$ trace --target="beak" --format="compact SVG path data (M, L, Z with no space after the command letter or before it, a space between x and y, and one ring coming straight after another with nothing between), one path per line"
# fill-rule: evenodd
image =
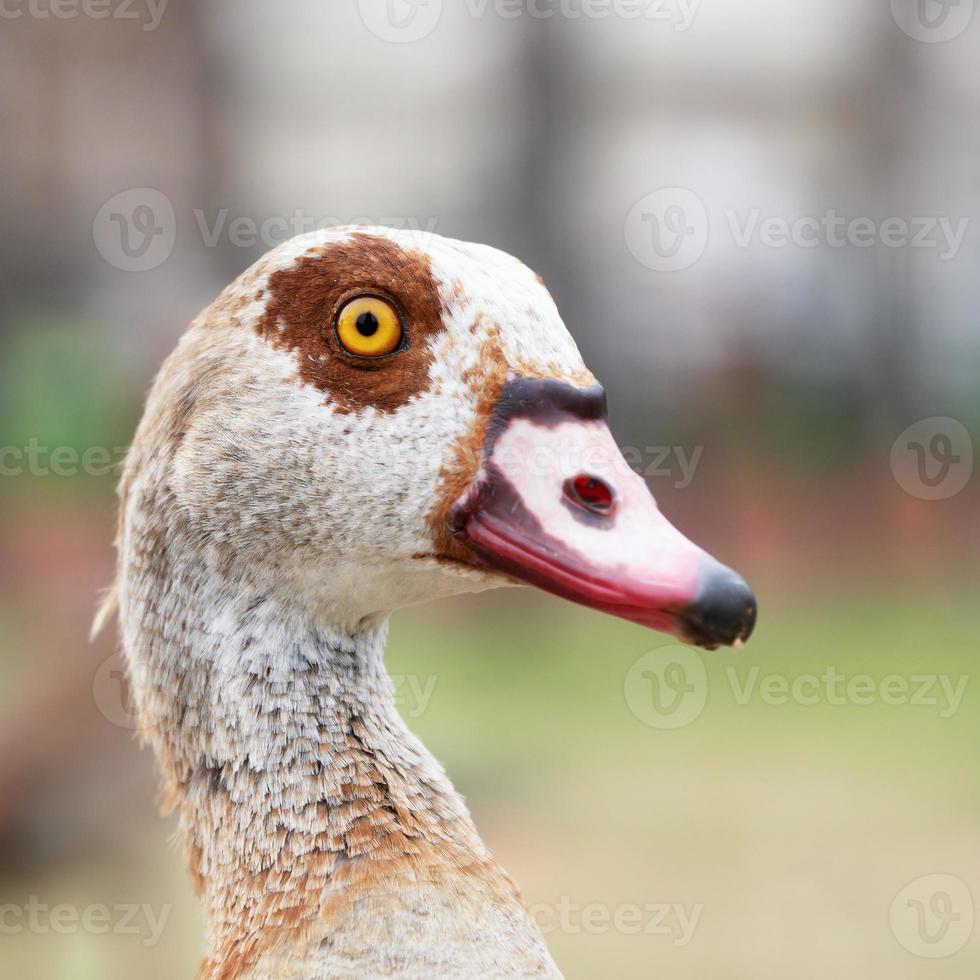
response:
M605 422L605 396L601 386L580 389L562 381L509 377L488 425L480 473L451 509L450 529L476 566L494 570L567 599L673 635L706 648L742 644L755 628L756 599L743 579L686 539L662 516L644 481L627 465Z

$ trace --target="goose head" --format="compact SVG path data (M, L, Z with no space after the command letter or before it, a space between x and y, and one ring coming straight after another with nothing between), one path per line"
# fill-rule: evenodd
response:
M495 249L423 234L374 228L317 231L280 245L247 271L192 325L155 387L130 468L152 480L153 467L138 465L149 451L164 454L171 519L199 550L199 559L237 578L288 594L310 613L351 633L369 628L399 607L450 594L521 582L707 647L743 642L754 628L756 601L744 581L684 537L661 514L645 483L626 463L607 428L605 394L585 365L542 281L521 262Z

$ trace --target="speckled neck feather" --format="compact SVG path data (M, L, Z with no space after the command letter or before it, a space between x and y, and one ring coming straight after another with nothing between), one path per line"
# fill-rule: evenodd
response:
M237 977L255 963L254 976L321 976L357 976L406 974L392 959L389 930L393 925L430 934L430 963L412 965L422 975L443 975L449 965L463 975L502 970L513 961L528 923L515 888L484 847L463 804L435 760L409 732L395 709L392 687L381 662L384 625L350 638L299 622L269 596L242 596L228 612L228 632L201 682L181 687L215 691L208 703L191 706L173 701L165 708L175 778L173 792L189 848L191 866L210 913L211 931L205 977ZM499 918L514 947L492 950L486 924ZM288 652L265 648L292 620ZM221 661L249 662L247 674L223 672ZM436 922L441 910L453 925L457 946ZM543 954L540 965L524 958L525 976L543 970ZM484 963L474 961L474 939L483 949ZM459 933L468 919L474 935Z
M408 730L395 708L393 687L382 662L386 620L353 635L342 633L291 605L284 597L194 558L180 526L172 526L164 549L147 541L148 572L162 576L147 593L165 598L175 582L184 594L179 621L158 614L166 602L144 610L141 668L143 734L153 742L164 775L166 802L178 812L193 877L209 914L210 930L202 978L512 976L558 975L513 884L484 846L463 803L434 758ZM393 932L415 937L400 955Z

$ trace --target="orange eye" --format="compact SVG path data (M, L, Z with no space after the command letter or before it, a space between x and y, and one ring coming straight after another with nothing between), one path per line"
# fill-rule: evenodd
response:
M383 356L397 349L402 340L403 332L400 316L391 303L377 296L362 296L350 300L341 310L337 320L336 333L341 344L350 353L361 357L372 358Z

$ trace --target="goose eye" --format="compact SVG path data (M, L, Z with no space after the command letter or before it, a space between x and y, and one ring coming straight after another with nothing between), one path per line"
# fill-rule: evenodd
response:
M402 341L403 331L400 316L391 303L377 296L362 296L351 300L342 308L337 320L336 333L341 344L349 353L366 358L380 357L396 350Z

